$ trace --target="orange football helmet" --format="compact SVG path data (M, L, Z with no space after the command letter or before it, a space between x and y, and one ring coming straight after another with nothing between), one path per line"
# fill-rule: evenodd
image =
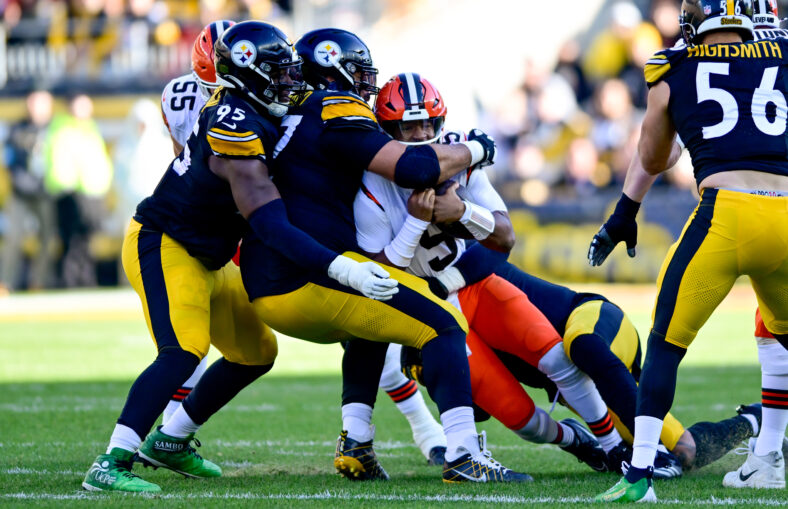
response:
M192 73L204 97L208 99L218 85L216 77L214 58L214 45L219 39L226 29L235 24L233 21L225 20L220 20L209 24L204 27L198 36L194 43L192 51Z
M413 145L432 143L438 140L442 134L447 108L439 91L426 79L415 73L402 73L390 79L380 90L375 103L375 114L382 128L395 138L401 137L404 128L410 122L419 121L430 124L434 131L434 137L426 141L412 142L406 142Z

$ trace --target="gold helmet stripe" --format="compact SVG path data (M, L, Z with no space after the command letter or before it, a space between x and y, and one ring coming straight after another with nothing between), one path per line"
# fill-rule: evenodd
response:
M727 0L727 9L726 14L730 16L735 15L735 8L734 6L735 0Z

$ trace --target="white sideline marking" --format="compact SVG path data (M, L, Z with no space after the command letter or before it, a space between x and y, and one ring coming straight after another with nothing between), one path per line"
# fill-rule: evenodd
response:
M82 412L104 411L110 406L119 406L122 399L117 398L112 400L112 404L108 405L97 401L78 404L40 404L36 402L30 404L4 403L0 404L0 411L25 414L32 413L51 412L69 410L67 411ZM222 409L225 413L230 413L234 412L245 413L268 412L279 411L280 407L270 404L260 404L258 405L232 405Z
M523 504L533 503L548 504L565 503L586 505L593 502L589 497L530 497L499 495L390 495L323 491L309 494L271 494L246 492L236 493L171 494L155 495L137 495L146 498L177 500L224 499L251 500L355 500L409 502L459 502L482 503ZM738 505L785 506L788 502L763 498L752 499L742 498L720 498L712 496L708 499L700 499L680 500L676 499L660 500L660 504L679 505L734 506ZM81 492L68 494L46 493L21 493L1 494L0 498L24 500L111 500L109 495Z
M84 472L72 470L58 470L56 471L44 469L35 469L20 467L14 467L8 469L0 470L0 473L11 475L80 475Z

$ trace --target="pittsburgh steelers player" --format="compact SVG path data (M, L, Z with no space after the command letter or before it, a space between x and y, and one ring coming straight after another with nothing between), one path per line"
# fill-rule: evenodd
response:
M638 149L644 171L652 176L664 171L677 152L676 133L690 150L701 200L677 243L671 247L658 279L659 289L645 362L639 385L632 463L626 475L611 489L597 497L600 502L657 500L650 479L663 419L672 404L678 366L694 336L741 274L750 276L766 328L778 341L767 355L761 355L764 395L781 407L788 391L788 353L780 346L788 344L788 298L784 291L788 278L788 170L786 163L786 86L780 77L785 71L784 51L788 50L788 42L782 39L753 41L752 1L732 0L723 3L707 0L686 0L682 3L681 28L687 47L658 52L646 66L646 78L650 91ZM767 454L750 453L742 468L725 476L724 486L776 488L785 487L782 443L788 412L779 425L780 433L761 430L756 449Z
M335 282L319 271L305 270L271 247L278 231L244 237L241 250L241 268L246 288L261 320L288 336L319 342L349 341L343 362L342 432L338 440L334 466L350 479L388 479L388 474L381 467L372 449L373 431L370 422L388 342L423 348L425 385L438 407L447 441L443 478L447 482L524 482L532 478L504 467L484 452L474 425L468 363L464 350L467 322L457 309L432 294L424 280L393 268L386 269L398 283L398 292L385 301L373 301ZM493 163L495 143L481 131L476 133L465 143L452 146L404 146L381 130L365 98L377 93L375 69L367 47L355 34L339 29L319 29L303 35L295 45L303 60L304 80L315 89L293 97L290 110L281 123L283 133L274 151L274 178L290 221L327 247L360 262L375 264L360 254L356 242L353 203L365 169L410 188L432 187L471 166Z
M217 477L222 469L199 456L190 444L199 426L250 383L271 369L278 350L273 332L257 318L236 270L226 270L242 235L248 228L268 236L273 229L278 234L271 246L291 255L303 268L323 271L353 286L361 294L380 299L390 298L397 286L380 267L372 263L363 264L337 254L288 223L279 195L267 173L276 140L279 119L286 111L291 89L298 84L301 62L288 38L279 29L261 22L247 21L229 27L215 45L217 78L226 88L215 94L204 109L183 150L170 165L152 195L141 202L124 238L122 257L125 273L142 301L144 315L158 352L156 359L134 382L105 454L98 456L85 476L84 489L157 493L161 488L131 473L134 451L143 462L171 469L189 477ZM166 424L143 439L178 387L192 374L212 343L223 355L207 371Z

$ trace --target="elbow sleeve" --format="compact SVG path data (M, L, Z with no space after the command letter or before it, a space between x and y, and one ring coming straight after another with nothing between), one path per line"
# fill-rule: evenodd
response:
M438 182L440 175L440 166L437 154L431 146L427 145L420 145L416 146L409 146L396 162L394 181L398 186L410 189L424 189L435 186Z

